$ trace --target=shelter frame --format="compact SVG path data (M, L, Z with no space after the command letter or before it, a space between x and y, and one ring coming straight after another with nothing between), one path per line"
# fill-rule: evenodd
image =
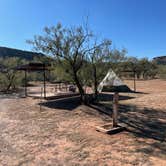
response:
M27 97L28 96L27 91L27 72L35 72L42 71L43 73L43 86L44 92L43 90L44 94L44 98L48 97L46 95L46 71L50 71L50 64L40 63L28 63L30 64L22 65L17 67L16 70L20 71L24 71L24 79L25 77L24 87L25 97Z

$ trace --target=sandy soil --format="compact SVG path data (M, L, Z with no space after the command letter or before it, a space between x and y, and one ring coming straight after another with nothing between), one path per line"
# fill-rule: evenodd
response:
M128 130L114 135L108 135L96 131L95 127L111 122L112 105L110 101L112 98L112 94L103 94L101 97L102 100L100 105L94 107L93 105L89 106L80 105L79 99L75 97L67 100L49 101L43 101L40 106L40 99L9 97L1 96L0 101L0 165L5 166L48 166L74 166L78 165L93 166L101 165L102 166L121 166L125 165L152 166L166 166L166 81L158 80L152 80L150 81L137 81L137 91L142 92L143 93L131 94L121 94L120 98L119 119L120 123L127 127ZM132 88L132 81L126 81L128 85ZM104 110L107 114L103 114Z

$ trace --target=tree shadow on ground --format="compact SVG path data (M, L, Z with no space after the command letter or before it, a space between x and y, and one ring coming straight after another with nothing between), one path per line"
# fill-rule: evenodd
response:
M146 108L138 108L137 106L133 105L120 105L119 108L119 122L126 127L126 131L133 135L137 139L137 143L143 145L140 149L139 145L135 150L137 152L142 152L147 155L151 156L152 155L160 157L163 157L166 152L166 110L161 110ZM101 113L107 115L107 116L102 116L103 120L108 121L108 116L112 117L112 111L111 107L106 106L103 104L98 104L94 105L90 105L90 107L95 109ZM143 138L144 139L139 139L139 138ZM156 152L157 149L157 154Z
M72 111L73 110L79 106L81 105L81 101L79 96L75 96L77 97L63 98L54 100L48 101L41 103L39 103L43 106L53 109L59 109Z
M127 129L127 132L133 136L136 140L137 143L142 146L138 146L133 150L139 153L140 152L148 156L157 156L159 157L164 156L162 155L166 153L166 110L159 110L147 108L138 108L137 106L133 105L126 104L120 105L119 106L119 122L123 124L124 124ZM84 111L85 113L95 117L100 118L107 123L108 122L110 122L112 115L112 106L110 101L109 105L101 103L96 103L88 105ZM78 97L74 97L56 100L44 102L45 103L41 103L43 106L48 107L54 109L59 109L72 111L76 108L81 105L80 97L76 96ZM112 94L105 94L101 97L103 97L102 101L108 101L112 100ZM130 99L133 97L124 96L119 99L126 100ZM92 109L88 109L88 107L93 108L93 112ZM158 153L156 153L156 148L158 151ZM153 141L149 141L149 139L151 140Z
M49 101L49 100L45 102L41 103L39 103L43 106L48 107L54 109L70 110L71 111L78 107L80 105L81 105L80 97L78 96L73 97L61 98ZM99 95L100 101L112 101L113 99L113 94L105 94L103 93ZM119 96L120 100L125 100L132 99L135 97L125 96Z
M141 109L133 105L120 105L119 113L120 112L119 120L127 125L129 129L127 130L133 132L133 134L137 135L138 136L151 138L155 140L162 141L162 142L166 140L166 110L159 110L147 108L143 108ZM134 130L134 131L132 130L133 128Z
M119 122L125 124L126 127L127 125L127 130L133 133L134 135L145 138L149 138L163 142L166 141L166 110L159 110L147 108L139 108L134 105L119 105ZM101 113L105 114L112 117L112 109L109 104L109 108L107 105L99 103L91 105L88 106L92 108L93 108Z
M98 96L99 100L102 101L112 101L113 99L113 93L100 93ZM119 95L119 100L127 100L135 98L136 97L133 97L125 95Z
M166 110L153 109L149 108L139 108L133 105L120 105L120 112L119 121L127 125L127 131L128 131L138 138L150 139L153 141L151 142L147 141L143 141L137 140L138 143L143 144L145 145L143 146L145 147L136 149L137 152L143 152L144 154L157 156L160 157L165 154L166 154ZM157 149L158 153L155 153Z

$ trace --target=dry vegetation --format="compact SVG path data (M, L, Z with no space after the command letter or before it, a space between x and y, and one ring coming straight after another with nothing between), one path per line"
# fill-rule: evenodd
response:
M96 131L95 126L101 125L111 121L110 114L111 116L110 101L113 95L109 94L103 95L102 102L102 107L95 109L91 107L80 105L78 98L74 98L69 100L53 101L43 101L42 109L38 104L41 100L29 98L4 97L0 98L0 165L14 166L35 165L39 165L43 166L50 165L68 166L81 165L91 166L96 165L110 166L129 165L140 165L150 166L154 165L161 166L166 166L166 90L166 81L158 80L153 80L149 81L137 81L137 90L143 93L134 94L122 94L120 102L120 115L119 120L123 125L127 126L128 130L114 135L107 135ZM132 86L132 81L126 81L131 88ZM101 110L103 110L109 114L103 114Z

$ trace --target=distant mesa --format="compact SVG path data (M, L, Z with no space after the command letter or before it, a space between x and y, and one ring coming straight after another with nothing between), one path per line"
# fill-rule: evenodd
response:
M27 61L31 61L35 59L33 58L37 58L46 57L46 55L43 55L45 54L29 51L28 51L17 49L5 47L1 47L0 45L0 58L16 57L27 60ZM166 65L166 56L159 56L154 58L153 59L153 60L156 64L161 65Z
M12 57L16 57L30 61L34 59L35 57L38 58L42 56L43 58L45 55L41 53L31 52L32 51L27 51L16 49L5 47L0 47L0 59L1 57L3 58Z
M153 60L156 64L161 65L166 65L166 56L161 56L153 58Z

